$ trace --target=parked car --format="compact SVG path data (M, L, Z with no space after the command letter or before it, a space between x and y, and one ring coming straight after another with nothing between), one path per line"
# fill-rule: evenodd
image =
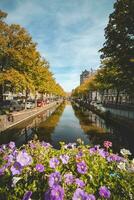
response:
M43 100L37 100L37 107L43 107L45 104Z
M100 103L102 102L92 102L89 104L95 107L95 108L103 112L107 111L106 110L104 106L103 108L103 105Z
M18 101L18 103L22 109L22 110L25 109L25 105L24 102L20 101Z
M6 110L13 111L19 111L24 109L24 104L20 104L15 100L4 100L6 101L2 101L0 107L1 105L1 108Z
M27 109L31 109L35 107L35 102L31 101L27 101L26 106Z
M46 104L49 104L50 102L50 100L48 98L46 101Z
M96 101L91 101L90 105L94 106L95 102Z

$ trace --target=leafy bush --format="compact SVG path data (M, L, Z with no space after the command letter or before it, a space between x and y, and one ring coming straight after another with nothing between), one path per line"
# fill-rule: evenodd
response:
M93 147L87 145L85 146L81 140L78 140L78 144L72 143L67 144L61 143L61 149L59 150L54 149L49 143L34 141L30 141L27 145L23 145L21 148L17 149L14 142L10 142L9 144L0 146L0 200L19 200L21 199L26 200L30 199L35 200L45 199L46 200L63 200L61 199L70 200L89 200L102 199L125 200L134 199L134 158L132 161L127 157L131 154L128 150L122 149L121 152L122 156L112 153L111 147L112 143L108 141L104 141L104 148L102 148L98 145Z

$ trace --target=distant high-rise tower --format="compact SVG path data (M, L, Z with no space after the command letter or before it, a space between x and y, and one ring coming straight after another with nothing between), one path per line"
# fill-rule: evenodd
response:
M94 71L92 69L92 67L90 71L85 70L84 72L83 70L80 76L80 86L84 81L85 83L85 79L86 81L92 74L93 76Z
M88 79L90 72L86 70L85 71L84 70L80 76L80 85L87 79Z

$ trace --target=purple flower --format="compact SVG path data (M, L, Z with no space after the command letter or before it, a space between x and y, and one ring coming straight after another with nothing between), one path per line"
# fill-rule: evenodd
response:
M76 156L81 157L83 156L83 152L81 151L80 150Z
M113 155L109 155L107 158L107 161L110 162L115 161L115 157Z
M5 169L9 167L9 165L10 167L12 163L8 161L5 165L4 164Z
M8 155L4 155L3 160L7 160L6 161L8 160Z
M43 141L42 140L41 145L44 147L51 147L53 146L49 143L47 143Z
M52 200L50 199L51 189L47 190L44 194L44 200Z
M42 164L36 164L36 167L35 167L37 171L42 172L43 172L45 168L44 167Z
M81 180L78 178L75 180L76 185L81 188L83 188L85 185L85 183Z
M70 143L66 145L63 147L66 149L74 149L76 147L76 143Z
M91 155L97 153L100 147L100 145L95 145L95 146L89 149L89 151Z
M111 193L110 192L106 186L101 186L99 190L99 193L101 197L106 198L110 198Z
M87 193L85 193L85 191L79 188L78 189L77 188L75 192L74 192L72 200L80 200L78 199L83 200L88 200L87 197Z
M110 154L108 152L103 149L99 149L98 151L99 155L103 157L104 158L105 158Z
M3 152L3 149L0 145L0 153Z
M87 200L96 200L95 196L92 194L88 194L87 196Z
M69 173L64 175L65 181L66 184L69 185L73 183L74 181L74 175L73 177L72 173Z
M85 162L84 161L80 161L82 162L77 163L77 171L81 174L85 174L87 171L87 166Z
M51 168L56 168L59 164L59 160L55 157L51 159L50 159L49 163Z
M83 153L81 152L83 151L79 151L77 155L76 156L76 161L78 162L82 160Z
M11 163L14 161L14 156L11 154L9 154L7 158L8 162Z
M17 162L18 162L22 165L20 166L26 166L32 163L32 157L28 155L25 151L21 151L21 153L20 151L16 158Z
M108 162L116 161L117 162L124 161L124 158L121 157L115 154L112 154L108 156L107 159Z
M47 191L45 194L45 200L63 200L64 198L64 192L63 188L59 185L57 185Z
M61 159L63 164L67 164L69 160L69 156L67 155L60 155L60 159Z
M15 147L15 142L13 142L11 141L8 145L8 146L10 149L14 149L16 146Z
M21 174L22 168L21 164L19 162L15 162L13 166L11 168L12 175Z
M15 158L18 154L17 150L14 150L12 153L12 154Z
M89 150L90 154L95 154L97 152L95 148L90 148Z
M33 149L37 147L36 146L33 142L29 142L29 146Z
M61 180L61 176L59 172L53 172L55 173L51 173L49 179L49 186L52 187L59 184Z
M101 145L95 145L94 147L96 151L99 150L100 146Z
M22 200L29 200L32 195L32 191L27 191L24 195Z

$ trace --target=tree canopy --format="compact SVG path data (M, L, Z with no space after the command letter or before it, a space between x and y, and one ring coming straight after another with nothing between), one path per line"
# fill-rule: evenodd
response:
M6 16L7 18L7 13L0 11L0 85L5 83L6 81L10 82L12 86L17 88L17 90L22 90L20 91L27 89L34 90L43 93L52 93L57 95L64 96L65 94L64 90L62 88L59 84L57 84L50 69L49 64L46 60L42 58L40 54L37 50L37 44L33 42L32 38L29 34L24 28L19 25L14 24L8 25L5 21Z
M95 80L95 76L93 76L95 75L91 76L83 83L79 86L75 88L73 92L72 91L72 96L77 97L85 95L87 95L89 92L90 91L96 90L98 87L97 82Z
M102 61L107 61L109 62L105 62L105 66L103 66L103 70L104 72L109 71L111 77L112 74L113 78L113 83L114 87L116 82L116 89L120 89L120 85L122 85L124 89L125 90L129 93L133 91L134 93L134 1L132 0L117 0L115 4L114 5L114 9L113 13L111 13L109 17L109 21L107 26L105 29L105 42L102 49L99 51L102 53L101 56ZM107 79L108 72L106 76L103 75L104 78ZM111 84L111 79L109 79L109 83ZM116 80L115 82L115 78L116 76Z

